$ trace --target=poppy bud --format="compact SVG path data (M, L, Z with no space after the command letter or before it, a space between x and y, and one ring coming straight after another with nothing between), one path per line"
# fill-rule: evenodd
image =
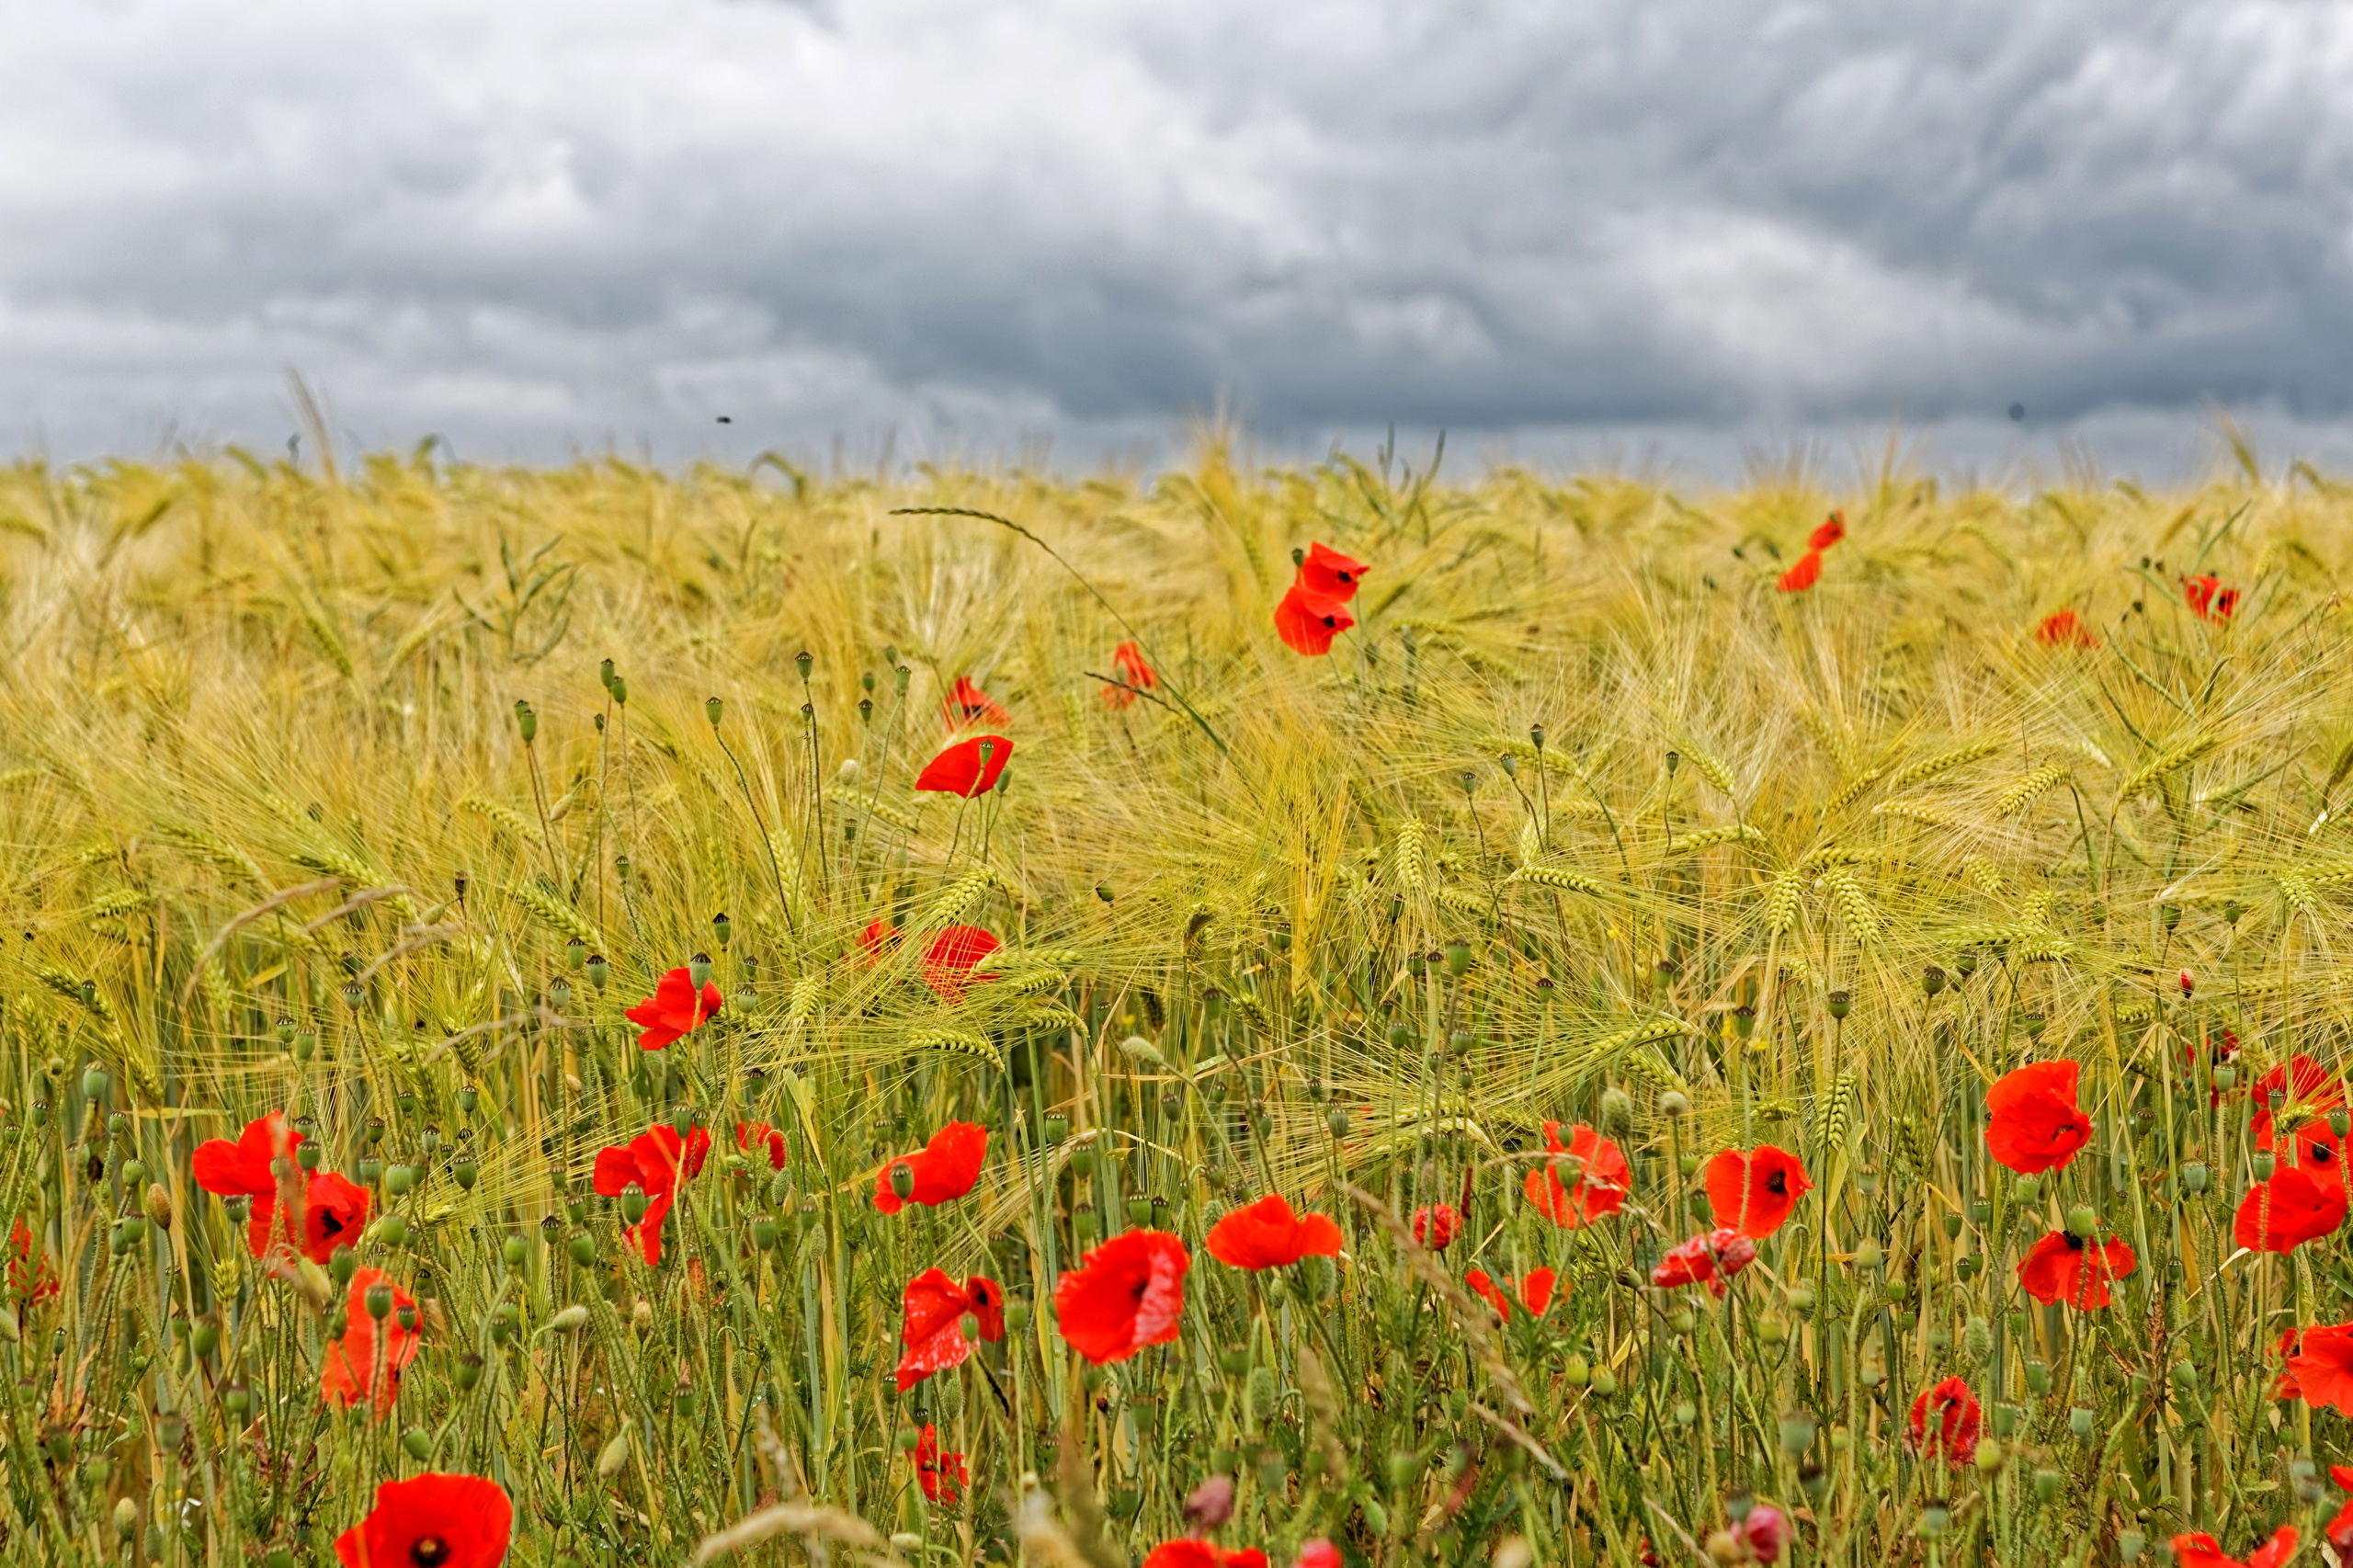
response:
M412 1426L404 1433L401 1439L403 1448L412 1459L420 1461L425 1460L430 1455L432 1449L432 1437L422 1426Z
M2071 1433L2079 1439L2087 1440L2093 1436L2096 1428L2096 1413L2089 1407L2077 1405L2071 1408L2069 1415L2069 1423Z
M1607 1400L1614 1396L1620 1386L1615 1374L1606 1368L1592 1369L1590 1379L1590 1392L1597 1397Z
M546 1326L552 1331L564 1334L575 1334L587 1324L590 1310L585 1305L576 1303L563 1308L550 1318Z
M1622 1136L1630 1128L1634 1108L1631 1096L1622 1089L1612 1085L1600 1096L1599 1114L1604 1131L1613 1136Z
M1810 1413L1793 1409L1783 1413L1779 1421L1779 1439L1782 1449L1793 1459L1804 1453L1813 1441L1817 1429L1816 1420Z
M1942 1501L1932 1501L1923 1506L1917 1528L1918 1535L1927 1540L1934 1540L1942 1537L1949 1528L1950 1517L1949 1507Z
M1662 1114L1671 1119L1678 1119L1689 1113L1691 1107L1688 1097L1679 1090L1670 1089L1660 1096L1657 1107Z
M160 1231L169 1231L174 1218L174 1207L170 1193L161 1184L150 1184L143 1196L142 1206L147 1219Z
M1973 1460L1975 1466L1981 1472L1988 1474L1997 1473L2005 1465L2007 1458L2004 1446L1998 1439L1987 1437L1981 1439L1976 1449Z
M2119 1561L2126 1562L2135 1562L2146 1548L2146 1537L2140 1529L2126 1528L2119 1531L2116 1543Z
M525 1266L528 1256L528 1245L521 1236L508 1236L501 1243L501 1255L506 1265L511 1268L518 1269Z

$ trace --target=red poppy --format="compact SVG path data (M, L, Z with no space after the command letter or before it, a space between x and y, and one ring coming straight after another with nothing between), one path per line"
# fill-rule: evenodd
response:
M984 928L960 925L944 928L930 942L920 963L920 974L926 984L949 1005L961 1003L964 999L966 983L978 965L1001 946L997 938Z
M968 1313L975 1318L980 1337L991 1343L1000 1342L1005 1335L1003 1290L995 1280L980 1276L969 1277L961 1286L942 1270L935 1267L911 1279L903 1295L903 1345L906 1347L895 1372L897 1391L904 1392L935 1373L961 1364L969 1357L972 1345L965 1336L961 1322Z
M2282 1095L2281 1115L2313 1121L2347 1104L2343 1083L2312 1057L2296 1052L2289 1062L2275 1066L2250 1085L2249 1095L2254 1107L2251 1127L2258 1148L2272 1148L2274 1131L2271 1095Z
M1822 552L1817 549L1809 550L1779 578L1779 588L1785 593L1802 592L1811 589L1820 579L1823 563Z
M1294 1568L1343 1568L1344 1559L1339 1550L1329 1539L1314 1538L1302 1544L1295 1560Z
M1295 575L1295 585L1312 597L1336 603L1346 603L1353 598L1369 567L1317 542L1312 542Z
M927 1501L950 1507L956 1506L970 1480L965 1457L961 1452L942 1452L935 1426L926 1423L921 1429L914 1457L920 1488Z
M381 1322L382 1341L380 1347L378 1321L368 1312L365 1299L371 1285L392 1282L381 1269L364 1267L355 1270L347 1292L345 1327L342 1336L328 1346L321 1382L322 1395L327 1403L345 1410L363 1402L372 1402L378 1415L388 1414L396 1397L399 1375L421 1349L421 1333L403 1327L400 1319L403 1309L415 1309L415 1301L404 1290L392 1285L392 1309Z
M1125 1360L1146 1346L1176 1341L1184 1302L1183 1282L1191 1259L1179 1237L1151 1230L1131 1230L1086 1254L1083 1267L1064 1273L1058 1281L1054 1298L1057 1325L1063 1338L1089 1360L1097 1364Z
M37 1250L34 1233L21 1214L13 1219L9 1242L15 1255L7 1264L7 1280L11 1293L28 1305L35 1305L62 1294L62 1285L44 1255Z
M1523 1187L1529 1200L1557 1225L1574 1230L1619 1211L1628 1196L1631 1171L1620 1148L1583 1123L1575 1124L1565 1148L1559 1139L1559 1122L1550 1120L1543 1125L1548 1149L1555 1155L1567 1155L1573 1163L1572 1181L1563 1182L1560 1159L1551 1160L1527 1176Z
M1268 1568L1265 1551L1256 1549L1227 1550L1209 1541L1192 1538L1182 1538L1159 1544L1147 1556L1141 1568Z
M2283 1332L2275 1351L2283 1365L2273 1392L2275 1399L2294 1399L2302 1397L2302 1390L2295 1374L2294 1359L2300 1349L2300 1339L2296 1330L2291 1328Z
M2080 1064L2069 1059L2023 1066L1998 1079L1987 1092L1989 1120L1985 1135L1989 1151L1996 1161L2019 1175L2036 1175L2065 1165L2090 1138L2091 1119L2076 1106Z
M1449 1246L1459 1232L1461 1225L1460 1216L1452 1205L1441 1203L1416 1208L1412 1217L1411 1228L1415 1244L1433 1251L1441 1251Z
M2348 1501L2325 1528L2324 1533L2336 1553L2340 1567L2353 1557L2353 1501ZM2353 1467L2331 1465L2330 1473L2333 1483L2342 1491L2353 1492Z
M2296 1395L2313 1406L2332 1408L2353 1415L2353 1324L2317 1326L2302 1330L2296 1348L2286 1363L2287 1377L2296 1385Z
M1222 1216L1206 1235L1205 1249L1211 1256L1230 1266L1254 1271L1293 1265L1305 1256L1336 1256L1344 1241L1336 1222L1319 1212L1297 1217L1282 1195L1271 1194Z
M1919 1395L1910 1412L1909 1431L1911 1447L1926 1455L1941 1455L1949 1465L1963 1466L1972 1461L1980 1435L1981 1411L1979 1402L1963 1379L1951 1376Z
M512 1531L512 1506L505 1490L494 1483L472 1476L426 1471L404 1481L387 1481L378 1487L374 1508L364 1520L336 1540L335 1551L344 1568L494 1568L506 1557Z
M1014 743L1002 735L985 734L965 738L946 747L926 765L915 781L915 790L947 793L969 799L994 790L1014 750Z
M1756 1259L1755 1242L1733 1229L1723 1228L1691 1238L1670 1249L1652 1272L1653 1286L1666 1290L1701 1283L1719 1300L1726 1294L1729 1280Z
M2037 642L2045 646L2095 649L2100 646L2100 641L2083 621L2075 610L2071 608L2058 610L2045 617L2038 626L2035 635Z
M978 1124L950 1121L939 1129L920 1152L887 1162L878 1174L874 1197L875 1207L885 1215L897 1214L907 1201L932 1208L962 1198L973 1189L985 1158L987 1131ZM912 1188L904 1201L892 1187L892 1172L904 1165L912 1175Z
M950 730L975 723L1009 727L1013 715L992 699L967 676L960 676L943 704L943 718Z
M1846 536L1843 511L1835 510L1812 532L1808 541L1810 550L1817 552L1825 551L1844 540Z
M273 1164L278 1155L290 1154L303 1141L300 1133L290 1131L284 1114L274 1111L249 1122L237 1140L213 1139L198 1145L191 1161L192 1176L199 1187L221 1196L275 1197L278 1185Z
M1118 645L1113 653L1113 666L1127 684L1123 686L1107 683L1102 690L1107 706L1122 709L1133 705L1138 690L1150 691L1157 687L1156 676L1145 659L1138 643L1129 640Z
M1274 616L1274 624L1282 642L1297 653L1312 656L1328 654L1337 633L1350 629L1357 623L1343 603L1313 595L1296 580L1279 603Z
M877 917L862 929L858 937L860 960L868 969L878 966L885 955L897 946L901 933L883 917Z
M2238 596L2236 588L2224 587L2217 577L2209 574L2183 579L2187 600L2193 612L2204 619L2217 622L2227 622L2234 615Z
M634 1185L651 1200L641 1221L622 1233L635 1242L649 1267L660 1264L663 1226L686 1181L700 1172L711 1144L709 1131L697 1126L683 1139L669 1124L657 1124L627 1145L604 1149L597 1154L592 1179L594 1190L604 1197L619 1198Z
M1766 1144L1746 1154L1729 1148L1713 1156L1706 1168L1706 1187L1717 1226L1731 1228L1754 1240L1770 1236L1788 1220L1799 1199L1812 1187L1800 1158L1777 1147Z
M317 1264L328 1263L336 1248L355 1244L369 1215L371 1201L369 1190L333 1172L313 1172L304 1179L300 1214L281 1214L276 1190L252 1198L248 1224L248 1246L253 1256L262 1258L275 1246L291 1247Z
M2270 1180L2253 1183L2236 1212L2233 1230L2236 1246L2286 1254L2301 1244L2330 1234L2342 1225L2347 1211L2347 1189L2339 1177L2293 1164L2279 1166Z
M707 982L698 994L688 968L679 967L669 971L660 978L654 995L625 1013L625 1017L642 1028L639 1044L643 1051L662 1050L694 1029L721 1010L722 1000L718 985Z
M1531 1317L1542 1317L1552 1301L1557 1278L1554 1270L1543 1267L1530 1271L1518 1281L1518 1292L1520 1304ZM1499 1280L1474 1267L1464 1276L1469 1288L1491 1303L1500 1318L1508 1321L1513 1314L1512 1280L1506 1277Z
M2300 1534L2293 1526L2280 1526L2265 1544L2257 1549L2243 1562L2223 1553L2213 1536L2201 1532L2176 1535L2172 1540L2176 1568L2279 1568L2294 1555Z
M2113 1237L2103 1244L2093 1244L2065 1231L2053 1231L2038 1241L2018 1265L2018 1276L2027 1293L2047 1305L2063 1302L2084 1311L2106 1307L2110 1301L2110 1281L2131 1274L2138 1264L2134 1253L2120 1237Z
M739 1149L756 1154L764 1148L771 1169L783 1170L788 1163L788 1146L784 1134L765 1122L739 1123L737 1130Z

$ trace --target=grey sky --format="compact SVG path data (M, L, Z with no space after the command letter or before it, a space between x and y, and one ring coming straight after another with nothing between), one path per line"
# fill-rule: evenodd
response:
M340 426L370 442L443 433L472 456L549 456L612 440L673 456L877 439L992 450L1047 433L1066 451L1119 448L1225 405L1277 444L1397 424L1533 448L1611 436L1695 446L1904 423L1993 450L2016 401L2039 432L2188 429L2218 402L2333 451L2353 416L2353 7L2253 0L2006 5L1684 0L1463 4L892 0L112 0L73 6L5 4L0 71L0 449L142 449L164 438L282 440L290 367L325 390Z

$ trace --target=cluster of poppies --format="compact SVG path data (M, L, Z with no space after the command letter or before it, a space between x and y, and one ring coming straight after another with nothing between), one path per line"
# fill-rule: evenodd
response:
M1816 585L1822 574L1824 553L1847 536L1842 511L1834 511L1809 536L1807 551L1779 578L1779 590L1789 593L1805 592Z
M2216 624L2227 624L2233 618L2239 597L2237 588L2227 586L2210 574L2182 579L2186 601L2194 614ZM2036 628L2035 640L2043 646L2090 649L2099 648L2101 642L2075 609L2066 607L2045 616Z
M1357 624L1348 608L1368 566L1314 541L1297 561L1294 579L1274 613L1274 623L1280 640L1295 653L1311 657L1328 653L1337 634Z

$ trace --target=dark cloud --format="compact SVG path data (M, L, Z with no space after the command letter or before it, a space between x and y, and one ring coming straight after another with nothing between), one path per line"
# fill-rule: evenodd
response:
M1642 430L1713 441L1904 420L2006 432L2014 400L2040 431L2245 405L2305 432L2348 424L2353 391L2353 12L2292 2L2086 0L2061 7L1871 0L1617 0L1586 5L1194 1L1179 7L1070 0L983 8L929 0L642 5L616 0L360 0L333 7L122 1L28 17L0 64L0 432L78 451L176 432L267 440L285 430L284 371L301 368L366 439L443 431L472 449L540 453L613 438L690 450L726 412L738 439L811 443L840 430L1002 443L1027 430L1114 444L1228 406L1277 439L1398 424L1496 435Z

